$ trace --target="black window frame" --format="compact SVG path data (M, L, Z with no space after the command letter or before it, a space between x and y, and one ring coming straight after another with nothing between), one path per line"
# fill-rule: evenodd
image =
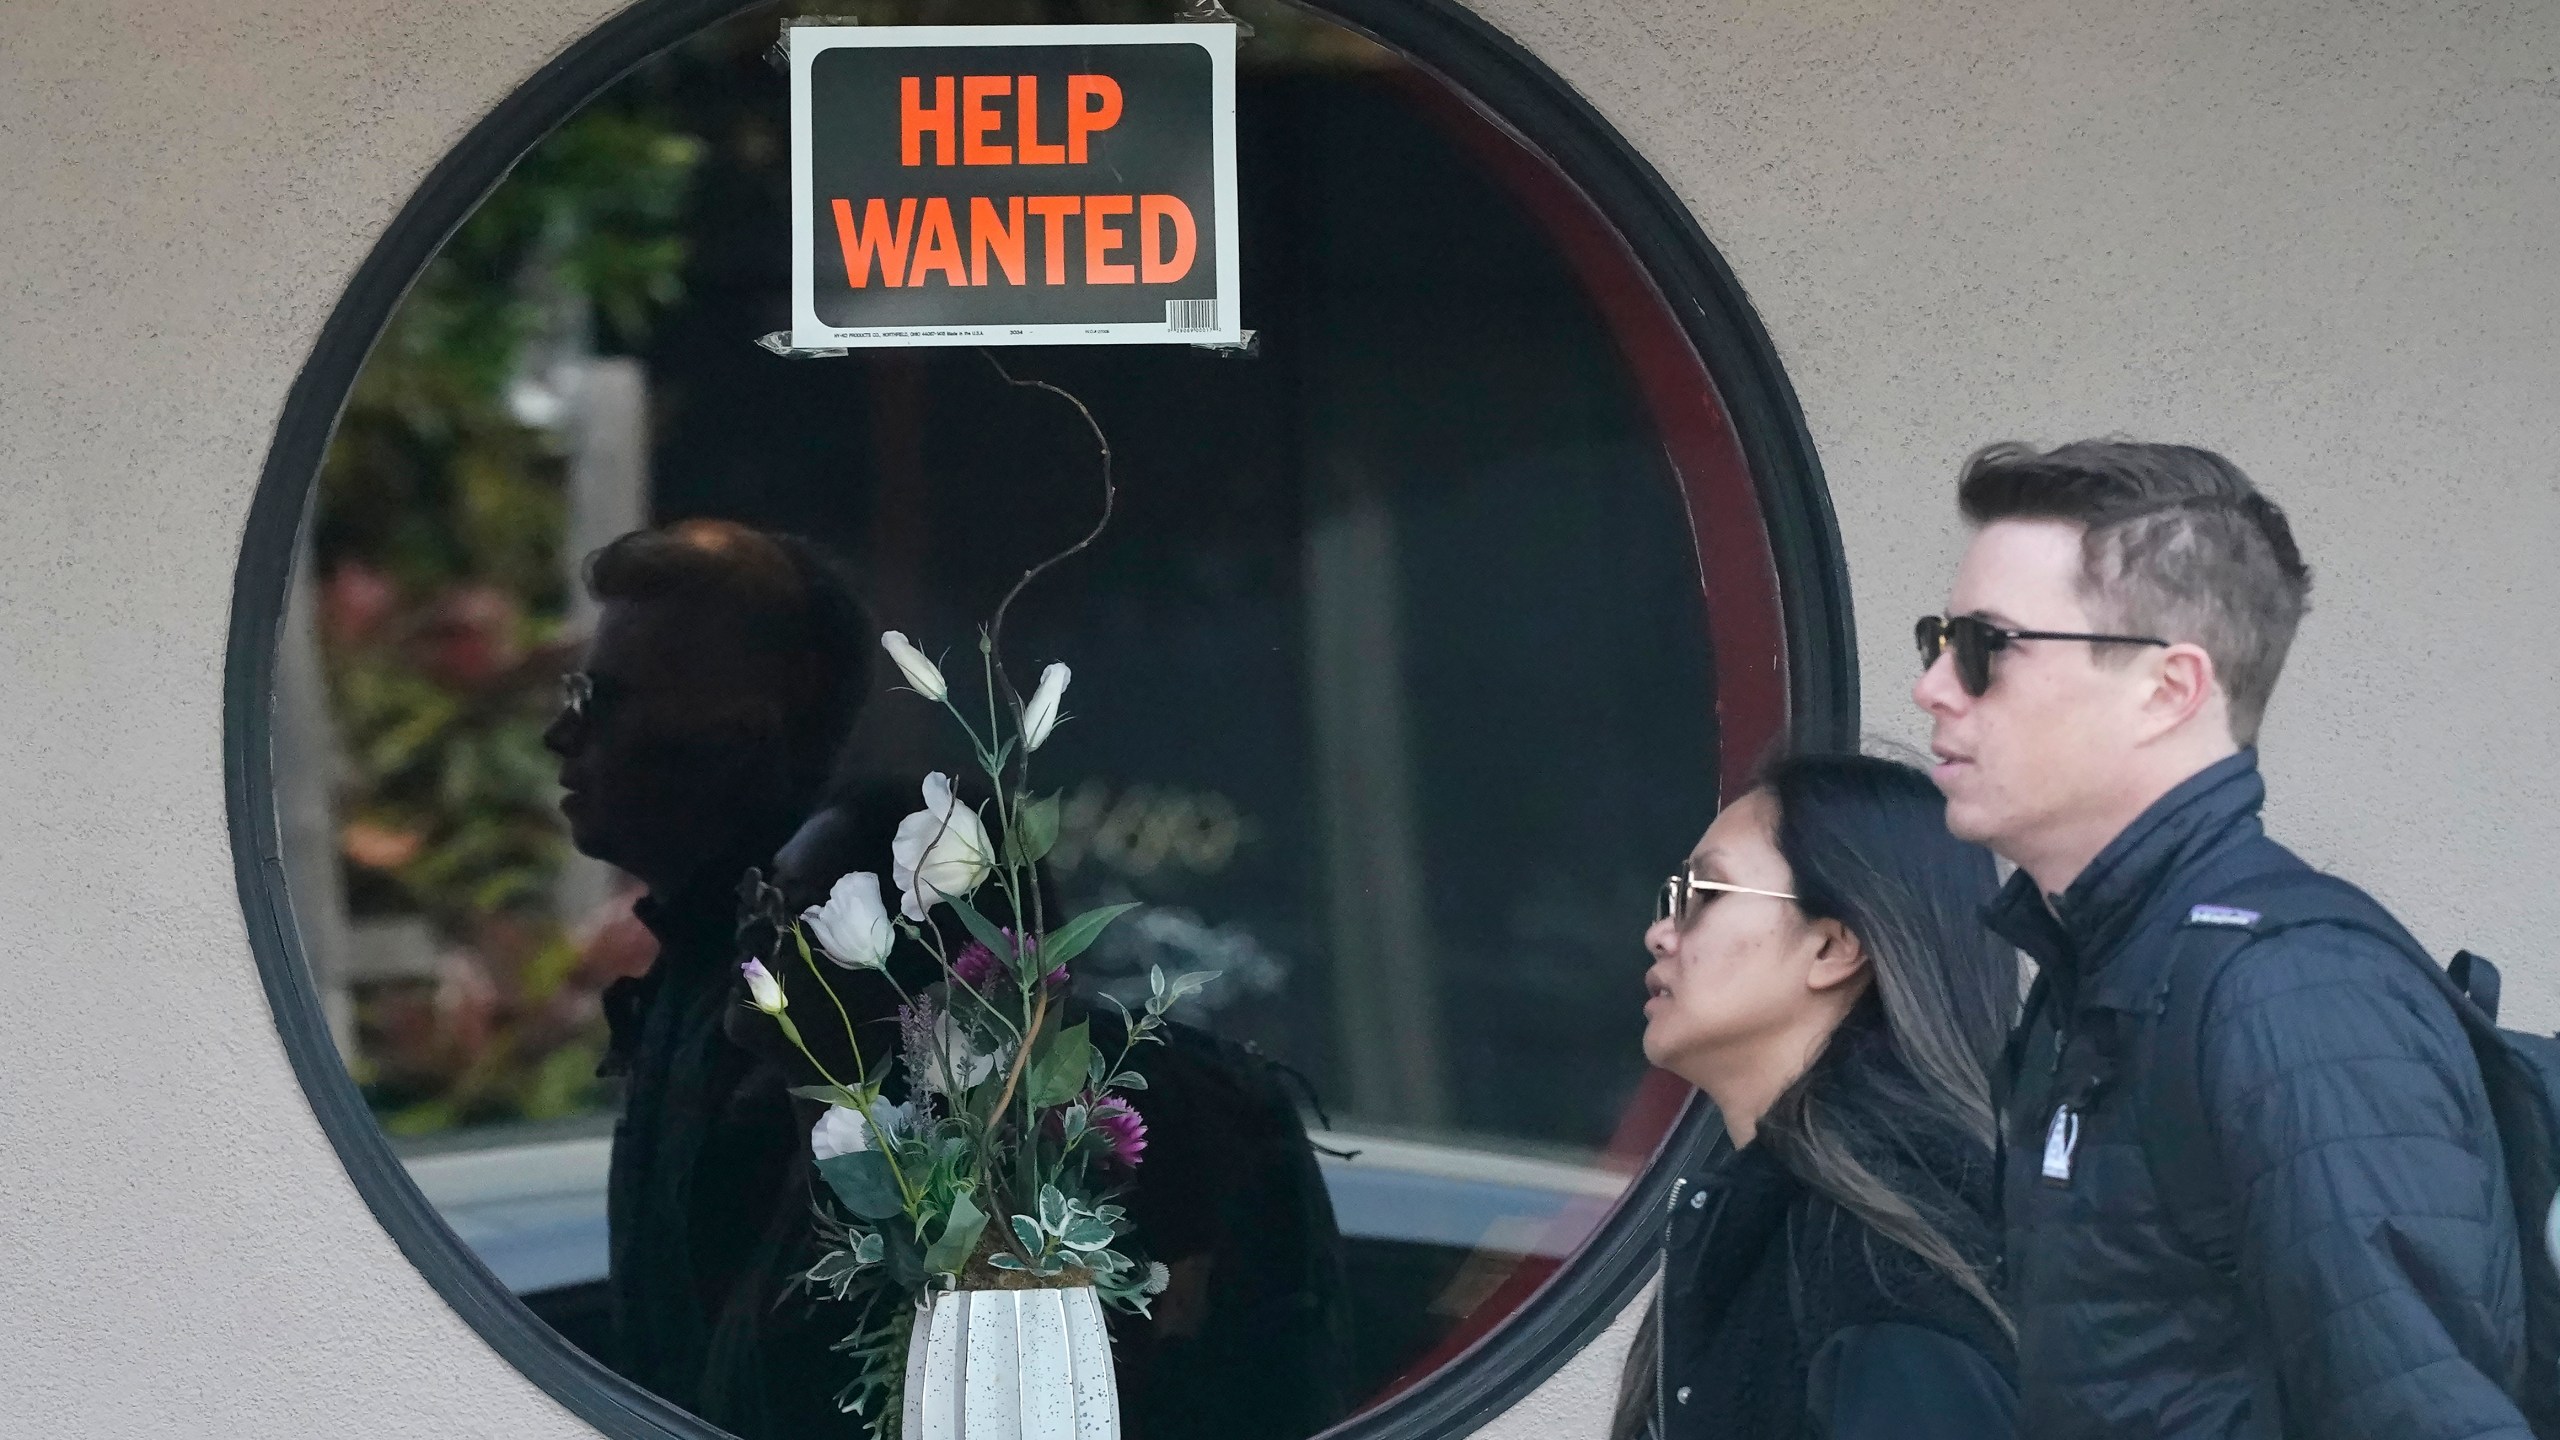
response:
M371 347L419 272L519 158L584 104L653 55L763 0L637 0L542 67L482 119L426 176L351 279L287 396L249 512L235 578L225 684L225 780L237 882L253 951L288 1059L364 1201L425 1279L499 1354L579 1418L616 1440L717 1440L727 1433L615 1375L536 1317L448 1227L410 1178L340 1060L292 918L273 788L271 738L276 657L297 546L333 427ZM1845 747L1857 737L1855 651L1846 567L1827 490L1799 406L1758 317L1684 202L1593 106L1528 51L1454 0L1326 0L1306 8L1388 46L1446 83L1546 156L1615 229L1665 300L1713 379L1747 459L1778 582L1791 733L1801 742ZM1662 1147L1604 1223L1546 1287L1467 1352L1397 1397L1326 1432L1334 1440L1440 1440L1473 1432L1527 1395L1607 1327L1648 1280L1660 1209L1675 1173L1713 1135L1712 1115L1693 1097Z

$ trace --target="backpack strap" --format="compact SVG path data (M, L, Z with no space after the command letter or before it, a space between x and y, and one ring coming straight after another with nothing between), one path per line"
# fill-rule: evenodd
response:
M2161 1008L2152 1028L2136 1102L2141 1146L2171 1229L2195 1251L2226 1275L2236 1269L2234 1222L2201 1091L2201 1039L2210 998L2232 962L2254 942L2308 925L2332 925L2369 934L2419 966L2446 995L2477 1048L2484 1032L2494 1042L2495 1026L2483 1009L2494 1010L2498 990L2495 967L2474 958L2463 977L2450 977L2380 904L2345 880L2305 868L2257 874L2224 889L2209 903L2194 906L2175 933ZM2485 990L2486 1007L2465 992L2473 985Z
M2492 1025L2498 1020L2502 988L2501 977L2495 964L2471 951L2465 950L2456 953L2445 968L2446 977Z

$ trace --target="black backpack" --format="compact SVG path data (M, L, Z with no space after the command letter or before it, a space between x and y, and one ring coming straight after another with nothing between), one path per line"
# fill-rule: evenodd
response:
M2142 1147L2167 1213L2181 1234L2226 1271L2233 1265L2227 1246L2210 1241L2217 1227L2197 1222L2215 1207L2214 1168L2183 1153L2204 1130L2199 1043L2204 1004L2229 963L2253 941L2309 924L2345 926L2383 940L2429 975L2455 1009L2478 1061L2502 1147L2518 1228L2525 1284L2527 1357L2523 1392L2514 1397L2540 1440L2560 1438L2560 1272L2554 1269L2555 1194L2560 1194L2560 1038L2501 1029L2496 1023L2501 983L2495 965L2465 950L2443 968L2374 900L2344 880L2305 869L2261 874L2238 883L2188 913L2168 969L2165 1006L2154 1029L2140 1100Z

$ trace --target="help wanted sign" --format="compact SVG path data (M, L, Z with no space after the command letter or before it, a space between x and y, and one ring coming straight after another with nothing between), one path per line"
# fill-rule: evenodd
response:
M1158 25L993 27L794 27L788 31L793 179L793 346L807 348L973 344L1158 343L1239 343L1233 25L1179 23Z

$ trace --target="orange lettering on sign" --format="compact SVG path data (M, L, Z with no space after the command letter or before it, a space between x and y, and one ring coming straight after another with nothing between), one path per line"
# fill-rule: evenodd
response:
M1027 165L1038 164L1062 164L1067 159L1064 143L1043 144L1037 140L1037 111L1038 77L1034 75L1018 76L1019 163Z
M1151 194L1140 197L1139 210L1141 279L1148 284L1169 283L1186 277L1195 259L1197 239L1194 219L1186 203L1175 195ZM1160 244L1166 224L1171 226L1173 241L1169 255Z
M1131 214L1134 199L1129 195L1084 196L1085 240L1085 283L1089 285L1129 284L1135 281L1135 267L1128 263L1108 263L1105 257L1126 243L1126 233L1106 223L1108 216Z
M936 137L936 164L946 166L953 164L955 123L954 84L952 76L935 77L936 106L928 108L921 105L919 76L901 79L901 146L902 164L910 167L921 165L921 140L928 130Z
M971 286L987 285L987 261L991 251L1010 285L1020 286L1025 283L1025 213L1023 196L1007 197L1007 217L1000 220L989 197L972 197L970 205Z
M941 196L925 200L922 224L917 238L915 258L906 282L909 288L919 287L928 271L942 273L948 285L967 286L959 243L949 202Z
M1088 136L1112 128L1122 116L1123 100L1121 88L1111 76L1096 75L1071 75L1068 79L1067 151L1069 164L1088 163Z
M962 158L965 165L1009 165L1014 162L1011 146L988 143L982 138L1001 126L1004 117L986 106L989 99L1010 94L1011 77L972 75L961 80L963 103L962 136Z
M856 289L866 288L874 252L879 255L882 284L895 288L904 283L908 247L917 211L914 198L901 199L893 232L883 198L873 198L867 201L861 226L856 226L851 201L840 197L831 202L849 285Z
M1044 283L1053 286L1066 284L1066 254L1063 224L1065 218L1079 213L1080 201L1076 196L1033 196L1028 199L1028 211L1043 220L1044 258Z

